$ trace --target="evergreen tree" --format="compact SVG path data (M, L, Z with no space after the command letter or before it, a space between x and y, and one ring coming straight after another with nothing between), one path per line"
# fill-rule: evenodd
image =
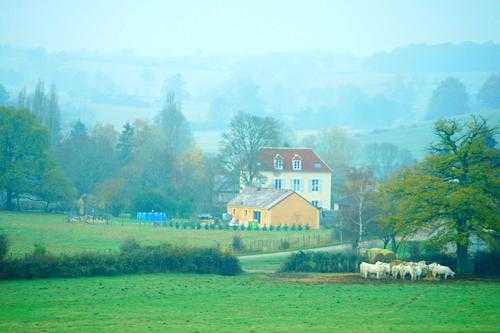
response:
M17 108L21 109L30 108L28 101L28 98L27 94L26 89L24 86L23 89L19 92L17 100Z
M163 109L161 111L158 117L160 130L165 143L166 153L172 156L177 156L187 151L193 146L194 142L189 124L181 110L181 103L177 101L175 91L169 91L166 96Z
M60 139L60 111L58 103L58 98L56 90L54 84L51 89L47 104L46 113L46 119L45 124L49 130L50 140L52 146L56 145Z
M133 126L128 122L123 126L123 129L118 139L117 149L118 157L119 161L122 166L126 165L130 160L132 156L135 144L135 130Z
M45 93L44 82L41 80L39 80L35 89L35 91L32 98L31 105L31 110L35 116L37 116L42 123L46 123L46 97Z

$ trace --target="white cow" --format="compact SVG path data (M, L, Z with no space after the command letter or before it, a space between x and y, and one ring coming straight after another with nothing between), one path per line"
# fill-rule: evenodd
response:
M390 264L378 261L374 264L380 266L382 270L382 274L383 274L385 278L386 274L388 277L391 273L391 269Z
M360 265L360 274L366 279L371 274L376 274L376 279L380 279L381 276L385 274L385 270L386 270L384 266L375 264L371 264L364 262L363 261Z
M444 266L437 264L431 269L432 275L435 279L436 278L440 276L443 276L445 280L449 277L453 277L452 278L456 275L455 274L448 266Z

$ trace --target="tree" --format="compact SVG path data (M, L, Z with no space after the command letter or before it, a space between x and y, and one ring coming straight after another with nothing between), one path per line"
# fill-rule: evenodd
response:
M463 273L469 270L468 260L472 236L487 240L492 234L498 234L500 230L500 221L498 217L500 192L499 149L488 146L488 139L496 133L496 129L488 127L486 121L480 118L473 117L466 124L453 120L441 120L435 124L435 133L438 138L437 142L430 148L431 155L413 169L405 171L392 188L391 194L398 203L398 214L388 213L401 223L413 226L428 232L431 242L440 246L455 244L457 259L457 272Z
M96 125L90 135L85 125L81 121L77 121L73 126L68 136L62 141L58 150L59 161L65 173L71 181L77 190L80 196L92 193L96 185L111 177L116 170L117 165L115 149L116 145L117 135L116 131L110 126Z
M45 92L44 83L42 80L39 80L35 89L31 102L31 106L30 110L37 116L39 120L45 123L46 119L46 108L47 104Z
M258 154L261 148L267 146L275 146L279 144L281 139L280 126L276 119L269 117L260 117L244 113L239 113L231 120L229 128L227 132L223 134L221 159L223 160L227 171L233 174L238 174L245 185L251 185L255 183L259 177Z
M62 171L59 166L52 162L51 161L46 168L34 190L34 194L40 199L44 201L46 205L45 210L49 212L50 204L56 202L66 202L71 200L75 195L74 189L71 184Z
M500 75L491 75L479 90L477 98L482 105L489 108L500 108Z
M176 156L184 152L194 145L194 141L189 124L181 111L181 103L176 99L176 95L174 91L169 91L166 96L163 108L158 116L158 121L162 136L164 140L166 151L170 156Z
M22 109L28 108L29 109L28 97L27 95L26 88L24 88L19 92L17 102L17 108Z
M364 149L364 154L365 162L374 173L375 177L380 180L384 180L397 171L403 168L411 165L415 163L415 159L409 151L405 149L401 149L395 145L388 143L370 143Z
M9 95L7 91L4 87L4 86L0 84L0 106L6 106L8 101L9 101Z
M376 183L370 170L365 168L351 168L347 174L346 181L342 190L342 195L340 211L341 227L342 231L347 232L347 236L352 239L352 243L353 249L359 249L361 243L366 235L373 230L374 226L376 207Z
M46 130L33 115L26 110L17 110L13 108L0 107L0 189L6 193L6 208L10 210L14 208L12 200L20 195L24 193L32 193L37 183L37 179L43 178L49 158L48 153L48 134Z
M135 142L135 131L134 126L127 122L123 127L122 131L118 139L117 148L118 160L122 166L126 165L130 160L132 156L134 150Z
M47 103L46 108L46 112L44 122L48 129L50 137L50 141L52 146L56 145L60 140L60 129L61 131L60 124L61 123L60 116L60 110L58 102L58 98L55 86L53 85L51 88L49 97Z
M340 128L331 128L321 131L320 135L305 137L302 142L302 146L314 148L321 158L333 169L332 178L332 200L339 200L339 189L343 188L347 175L351 171L349 170L357 164L360 144L344 129Z
M438 87L434 91L431 97L428 107L427 118L432 119L450 117L466 113L469 111L468 101L469 99L466 89L462 82L455 78L449 77L440 83Z

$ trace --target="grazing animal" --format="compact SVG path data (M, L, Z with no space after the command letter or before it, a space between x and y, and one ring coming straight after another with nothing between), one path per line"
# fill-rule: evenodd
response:
M375 274L377 279L379 279L383 275L385 271L385 267L381 265L373 264L365 263L367 262L362 262L360 265L360 274L366 279L371 274Z
M445 281L448 277L452 277L452 279L455 275L455 274L448 266L444 266L437 264L435 267L434 265L431 271L433 277L436 278L441 276L444 277Z

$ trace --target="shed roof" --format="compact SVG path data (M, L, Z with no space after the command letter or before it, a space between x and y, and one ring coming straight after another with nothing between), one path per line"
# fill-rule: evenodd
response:
M228 204L228 206L260 208L269 209L286 198L294 192L291 190L280 189L264 188L247 187L232 200Z

